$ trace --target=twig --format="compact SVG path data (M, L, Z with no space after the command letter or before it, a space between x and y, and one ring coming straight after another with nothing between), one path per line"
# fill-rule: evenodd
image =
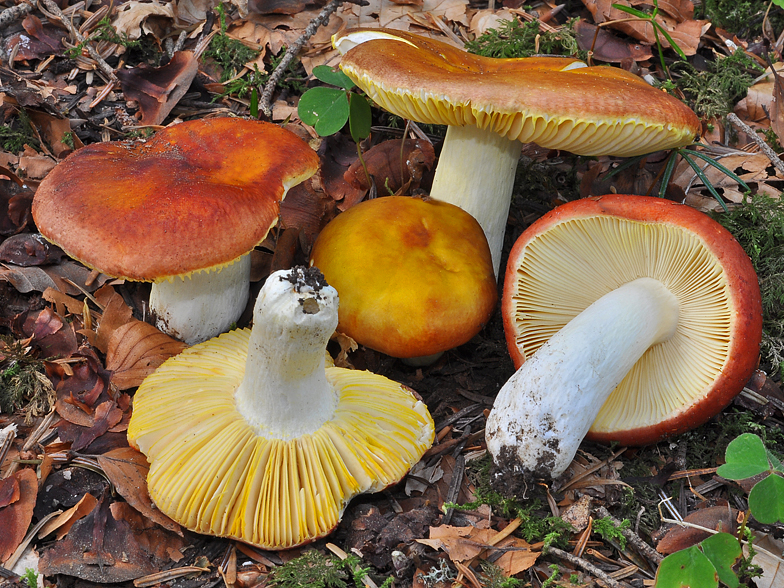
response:
M594 510L601 517L610 520L615 526L619 528L626 539L644 556L659 566L664 557L644 541L635 533L629 529L620 529L621 523L622 522L612 516L605 507L601 506Z
M748 125L742 121L740 119L735 113L728 113L727 118L733 125L747 134L780 172L784 173L784 163L768 144Z
M5 28L17 20L24 17L31 12L33 8L33 4L23 0L22 2L1 12L0 13L0 30Z
M309 24L301 36L290 46L266 83L259 102L259 108L267 117L271 117L272 113L271 108L272 95L277 84L280 80L291 62L299 52L307 41L313 36L320 27L328 21L330 16L346 1L363 6L369 4L364 0L331 0L324 8Z
M546 552L551 554L572 564L582 569L586 572L594 576L611 588L622 588L622 584L618 582L606 573L586 560L554 547L549 547Z
M77 43L82 44L87 50L90 56L96 63L99 69L106 75L113 87L119 87L120 83L115 74L114 70L97 52L90 42L86 42L85 38L72 23L69 18L64 15L62 11L53 0L37 0L45 7L47 11L55 16L63 23Z

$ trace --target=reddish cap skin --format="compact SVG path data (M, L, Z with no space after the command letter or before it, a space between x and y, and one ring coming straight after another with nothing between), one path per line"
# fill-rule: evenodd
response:
M508 349L517 369L526 359L516 345L514 336L513 293L509 285L515 283L515 274L526 246L535 238L563 222L583 218L606 215L652 224L670 224L690 231L699 238L723 268L728 285L732 314L728 352L720 374L704 397L687 410L653 426L609 433L588 432L587 439L603 442L616 442L636 446L649 444L684 432L702 424L726 407L741 390L757 366L762 329L762 310L758 279L748 256L734 237L718 223L706 215L688 206L659 198L629 195L605 195L578 200L560 206L546 214L530 226L518 239L511 250L505 276L505 286L502 298L502 314Z
M314 174L318 166L318 156L303 140L277 125L235 118L219 118L186 122L161 130L145 142L110 142L93 144L76 151L52 170L37 189L31 212L41 233L73 257L110 275L138 281L153 281L225 264L239 258L263 240L276 221L285 190Z
M401 358L429 356L461 345L477 334L491 316L497 301L497 289L489 247L481 227L473 217L456 206L436 200L425 201L411 197L388 196L360 203L333 219L318 236L311 253L311 263L322 271L328 283L338 290L340 298L338 330L348 335L361 344L391 356Z

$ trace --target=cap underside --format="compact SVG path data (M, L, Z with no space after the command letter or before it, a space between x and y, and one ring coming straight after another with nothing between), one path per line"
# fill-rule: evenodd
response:
M692 111L678 100L651 86L638 77L617 68L605 67L573 67L577 60L561 58L493 59L470 55L445 44L430 40L427 45L437 45L439 52L421 50L412 43L410 34L405 40L375 39L358 44L343 56L340 68L380 106L397 115L424 123L455 125L474 125L523 142L534 142L546 148L563 149L582 155L606 155L629 156L683 146L693 141L699 130L699 121Z
M680 315L676 333L670 340L650 347L606 401L591 429L591 433L607 433L653 426L679 415L706 396L725 366L731 341L732 311L727 278L721 265L696 235L677 225L638 222L610 216L593 216L563 222L530 240L518 262L512 304L516 318L514 324L515 342L527 358L548 339L595 300L625 283L641 277L650 277L660 281L679 299Z
M134 415L127 435L151 461L148 484L151 497L165 514L193 531L237 539L269 549L285 549L325 536L336 526L348 501L356 494L379 490L400 480L432 442L433 424L425 406L397 383L367 372L327 367L327 379L341 397L333 418L312 434L288 441L264 438L253 429L235 408L234 393L244 374L250 330L237 330L191 348L168 361L144 382L134 397Z

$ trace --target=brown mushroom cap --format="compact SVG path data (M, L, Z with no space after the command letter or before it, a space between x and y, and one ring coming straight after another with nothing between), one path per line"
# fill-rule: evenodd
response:
M401 31L382 29L350 29L335 36L332 44L352 47L343 54L340 67L373 101L394 114L420 122L459 126L474 125L523 142L534 142L546 148L563 149L581 155L606 155L629 156L683 146L693 141L700 129L699 119L687 106L665 92L652 87L636 75L614 67L587 67L578 60L566 57L539 57L512 59L496 59L471 54L447 44ZM372 37L352 46L352 37Z
M558 207L531 225L513 246L507 266L502 308L508 347L516 368L573 318L600 297L634 279L645 277L658 279L679 301L678 329L668 341L650 347L605 402L588 435L589 439L633 445L648 444L700 425L725 407L744 386L756 366L761 336L762 313L758 280L748 257L732 235L712 219L690 207L661 199L637 196L613 195L578 200Z
M340 299L338 330L347 334L363 345L398 358L412 358L432 355L463 344L476 335L492 314L497 298L496 284L488 245L481 228L471 216L456 206L434 200L425 201L415 198L390 196L362 202L336 217L319 235L311 253L311 264L319 267L330 284L337 289Z
M279 204L287 189L315 173L319 159L312 149L294 134L274 124L234 118L217 118L180 123L162 130L146 141L97 143L77 150L51 171L38 188L31 209L40 233L77 259L110 275L140 281L155 281L229 263L253 249L277 221Z

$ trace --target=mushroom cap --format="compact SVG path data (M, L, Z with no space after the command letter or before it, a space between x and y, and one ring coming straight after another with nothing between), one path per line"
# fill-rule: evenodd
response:
M489 248L482 229L473 217L458 207L444 202L399 196L389 196L363 202L347 210L331 221L319 235L311 252L311 264L319 267L330 284L337 289L340 299L338 330L366 346L397 358L411 358L432 355L463 344L477 334L490 317L497 301L497 289Z
M216 118L181 123L159 131L147 141L104 142L90 145L75 151L49 173L37 190L32 207L33 218L42 234L74 258L109 275L140 281L154 281L231 263L261 242L278 219L279 204L288 189L312 175L318 167L318 157L307 144L291 132L273 124L234 118Z
M582 61L566 57L545 56L513 59L496 59L471 54L440 41L423 38L410 33L385 29L350 29L333 37L333 44L344 53L340 67L373 101L394 114L420 122L461 126L472 125L493 131L510 139L536 143L545 148L562 149L576 154L630 156L684 146L692 142L701 129L699 119L686 105L663 91L654 88L634 74L608 66L587 67Z
M574 201L556 208L531 225L512 247L506 271L502 310L508 348L516 368L581 311L607 293L636 278L647 277L659 280L679 301L679 323L671 340L650 347L605 402L587 437L593 440L634 445L649 444L698 426L723 409L742 388L757 365L762 324L761 301L757 277L747 255L730 233L709 217L691 207L658 198L622 195L609 195Z
M404 386L372 373L327 366L326 379L337 392L338 404L331 419L313 433L287 440L267 437L250 425L236 408L235 391L243 380L251 330L236 330L190 348L168 360L142 383L134 397L134 413L128 429L129 442L146 455L151 464L147 482L151 497L162 512L192 531L236 539L267 549L287 549L326 536L337 524L348 501L357 494L378 491L401 480L432 443L435 428L426 407Z

